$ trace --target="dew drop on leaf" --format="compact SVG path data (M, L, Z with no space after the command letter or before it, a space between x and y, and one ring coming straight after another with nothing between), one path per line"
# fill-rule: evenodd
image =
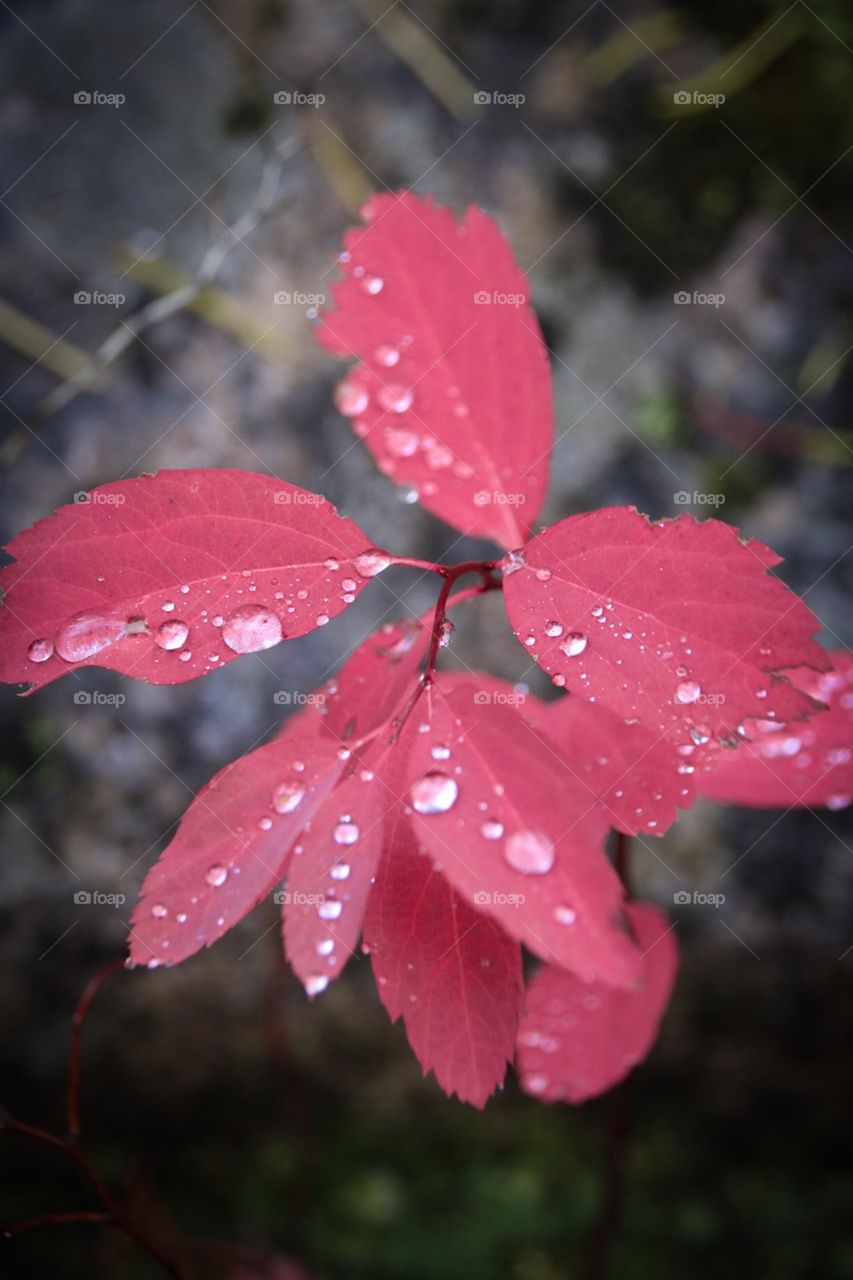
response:
M400 356L399 351L394 347L389 344L383 344L378 347L374 353L374 357L377 363L386 368L394 367L399 362Z
M561 651L568 657L576 657L583 653L587 646L588 641L585 634L577 632L572 632L568 636L565 642L559 646Z
M377 394L377 398L382 408L389 412L400 414L406 412L411 406L414 400L414 390L401 384L390 383L381 387Z
M228 617L224 624L222 633L225 644L233 651L240 654L258 652L272 647L281 641L284 635L281 621L276 613L270 609L255 605L245 605L238 609Z
M377 550L372 549L356 556L353 561L353 566L358 574L364 578L371 578L383 572L391 563L391 559L387 554Z
M309 975L305 980L304 985L307 994L311 997L321 994L328 987L328 977L325 975Z
M678 685L676 692L676 698L679 703L686 704L690 704L696 702L701 695L701 688L695 681L684 681Z
M299 782L289 781L281 784L274 792L272 802L274 808L278 814L286 814L294 811L300 804L305 794L305 788Z
M186 623L176 619L172 619L161 623L154 635L155 643L164 650L173 650L180 649L187 640L189 633L189 629Z
M205 877L206 883L212 887L221 887L226 882L228 875L228 870L223 864L213 864L207 871Z
M317 910L318 916L324 920L335 920L341 915L343 908L342 902L333 899L322 901Z
M28 649L28 656L31 662L40 663L46 661L54 654L54 645L52 641L45 639L37 639L31 643Z
M553 844L547 836L540 832L531 830L523 830L514 833L505 840L504 851L505 859L512 868L524 874L546 874L554 866L555 852Z
M458 785L454 779L439 771L433 771L428 773L413 785L410 792L410 797L413 808L419 813L429 815L447 812L454 806L458 796Z
M115 618L105 618L101 614L79 614L61 626L57 634L55 648L60 657L69 662L83 661L119 640L127 633L125 621Z
M352 845L358 840L360 833L359 827L348 818L342 818L334 829L333 836L335 843L342 845Z
M367 409L369 402L369 395L365 388L345 378L337 384L334 394L335 406L343 416L352 418L360 415Z
M488 840L495 840L500 839L504 832L504 828L503 823L496 819L492 818L485 821L481 827L481 833L484 838Z

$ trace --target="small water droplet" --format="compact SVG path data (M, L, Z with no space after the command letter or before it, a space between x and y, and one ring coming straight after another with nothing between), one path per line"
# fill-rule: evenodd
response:
M340 845L352 845L358 840L360 833L359 826L347 818L342 818L334 829L333 836L336 843Z
M325 975L309 975L304 982L305 991L311 998L320 994L328 987L328 977Z
M187 640L189 633L189 629L186 623L175 618L161 623L154 635L155 643L164 650L176 650L181 648Z
M332 879L340 881L348 878L351 872L349 864L342 862L338 862L333 865L330 870L330 875Z
M318 916L322 919L328 921L337 919L341 915L343 908L342 902L334 899L329 899L322 902L319 906L317 912Z
M394 367L399 362L400 354L398 350L389 344L382 344L374 351L374 357L377 363L386 368Z
M284 634L280 618L271 609L256 605L244 605L231 614L224 623L222 635L225 643L233 651L240 654L258 652L274 646L282 640Z
M402 384L391 383L381 386L377 394L377 398L382 408L389 412L400 414L406 412L411 406L414 400L414 393L413 389Z
M162 902L156 902L151 907L151 915L155 918L160 919L165 918L168 914L168 909Z
M504 856L511 867L524 874L544 874L550 871L555 862L555 852L553 844L549 838L541 832L530 830L521 830L508 837L504 846Z
M305 794L305 789L303 785L295 781L288 781L283 783L275 790L272 800L273 806L277 813L282 814L293 812L300 804Z
M54 646L53 642L47 639L37 639L31 643L27 651L30 661L37 663L41 663L47 661L54 653Z
M454 779L439 771L434 771L428 773L413 785L410 792L410 798L414 809L421 814L430 815L449 811L456 802L458 795L458 785Z
M576 919L576 912L569 906L562 904L558 904L554 909L554 918L559 924L569 926L575 923Z
M381 277L370 275L364 275L360 281L360 286L369 296L376 296L384 289L384 281Z
M545 625L545 635L551 638L555 638L562 635L564 628L559 622L553 621L548 621Z
M484 838L488 840L495 840L500 839L504 832L504 824L499 820L494 818L490 818L483 823L481 827L481 833Z
M686 704L690 704L696 702L701 695L701 688L695 681L685 681L678 685L676 692L676 699L679 703Z
M568 657L576 657L583 653L587 646L588 641L585 634L577 632L572 632L568 636L565 642L559 646L561 651Z
M207 871L205 877L207 884L213 887L221 887L226 881L228 877L228 870L223 864L213 864Z
M369 404L369 395L366 389L362 386L345 378L337 384L334 393L334 403L339 412L344 416L354 418L364 413Z

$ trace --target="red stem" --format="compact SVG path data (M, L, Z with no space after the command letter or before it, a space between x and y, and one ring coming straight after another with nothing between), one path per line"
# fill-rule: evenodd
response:
M93 1000L108 977L115 971L124 967L124 960L118 959L108 963L95 973L82 993L71 1019L71 1044L68 1079L66 1112L68 1135L74 1140L78 1140L80 1135L79 1106L81 1070L81 1043L83 1026Z

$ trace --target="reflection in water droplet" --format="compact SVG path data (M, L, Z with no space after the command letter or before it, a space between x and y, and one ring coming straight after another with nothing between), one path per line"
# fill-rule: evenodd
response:
M353 566L358 574L365 578L371 578L383 572L391 563L391 558L385 553L375 549L371 549L354 557Z
M400 414L408 410L414 401L414 390L401 384L390 383L382 386L377 393L377 398L382 408L389 412Z
M281 784L274 792L272 802L277 813L284 814L294 811L300 804L306 791L302 784L294 781L289 781Z
M28 649L28 656L31 662L39 663L47 661L54 653L54 646L53 642L47 639L37 639L31 643Z
M568 657L575 657L583 653L587 646L587 637L583 633L575 632L571 632L568 636L565 642L559 646L562 652Z
M173 650L180 649L187 640L189 633L189 628L183 621L172 619L162 623L154 634L155 643L164 650Z
M434 771L428 773L413 785L410 792L410 798L414 809L421 814L430 815L449 811L456 802L458 794L458 785L454 779L439 771Z
M369 394L365 388L354 382L345 379L336 385L334 396L334 403L339 412L344 416L354 418L364 413L369 404Z
M127 632L127 625L125 619L107 618L100 614L82 613L61 626L57 634L55 648L60 657L69 662L84 661L103 649L120 640Z
M233 651L241 654L261 651L274 646L282 640L284 634L281 621L276 613L268 608L256 605L245 605L238 609L225 620L222 633L225 644Z
M524 874L544 874L550 871L554 864L555 858L554 846L548 837L541 832L530 830L521 830L508 837L504 846L504 856L511 867Z

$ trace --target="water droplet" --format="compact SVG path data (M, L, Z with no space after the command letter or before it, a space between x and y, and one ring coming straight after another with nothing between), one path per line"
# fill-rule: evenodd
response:
M538 581L548 581L552 576L552 572L550 569L542 567L542 568L537 569L535 575Z
M328 977L325 975L309 975L304 982L305 991L311 998L320 994L328 987Z
M360 285L364 292L371 296L376 296L384 289L384 281L381 277L365 275L361 278Z
M690 730L690 736L693 742L697 745L704 745L710 741L711 734L707 727L699 725L693 725Z
M343 908L343 903L337 900L332 899L323 901L319 906L317 913L320 918L327 921L337 919L341 915Z
M523 1076L522 1084L526 1092L536 1095L542 1094L546 1089L548 1085L548 1079L544 1075L534 1074Z
M223 864L213 864L207 871L205 877L207 884L213 887L221 887L226 881L228 877L228 870Z
M434 760L444 760L449 758L451 753L450 748L444 745L436 745L432 747L430 754Z
M529 830L521 830L508 837L504 846L504 856L511 867L524 874L544 874L550 871L555 862L555 852L553 844L547 836L540 832Z
M388 344L383 344L378 347L374 353L374 357L377 363L387 368L393 367L399 362L400 354L396 348Z
M554 909L554 918L559 924L569 926L575 923L576 919L576 912L571 908L562 904L558 904Z
M550 621L545 623L545 633L547 637L554 638L561 636L564 628L559 622L554 621Z
M332 879L340 881L348 878L351 872L349 864L342 862L338 862L333 865L330 870L330 875Z
M295 781L289 781L281 784L274 792L272 802L273 806L277 813L282 814L293 812L300 804L305 794L305 789L303 785Z
M416 453L419 442L419 438L416 432L406 428L386 427L384 431L384 438L389 452L395 457L410 457Z
M504 576L508 576L520 570L526 566L526 558L523 550L519 549L507 553L500 565Z
M168 909L163 903L157 902L151 906L151 915L155 918L160 919L165 918L168 914Z
M350 818L342 818L334 829L333 836L336 843L340 845L352 845L358 840L360 833L359 826L348 819Z
M559 646L561 651L568 657L575 657L583 653L587 646L588 641L585 634L577 632L572 632L568 636L565 642Z
M414 390L401 384L390 383L382 386L376 395L380 404L386 411L399 414L403 413L410 408L414 400Z
M240 654L256 652L272 647L281 641L284 635L281 621L276 613L268 608L256 605L245 605L230 615L224 624L222 633L225 644L233 651Z
M676 692L676 699L679 703L686 704L690 704L696 702L701 695L701 688L695 681L685 681L678 685Z
M334 394L334 403L339 412L346 417L353 418L363 414L369 404L369 395L366 389L359 384L345 378L337 384Z
M155 643L164 650L173 650L180 649L188 639L189 631L187 624L176 619L172 619L161 623L154 635Z
M115 618L107 618L102 615L93 613L82 613L61 626L57 634L55 648L60 657L69 662L77 662L85 660L119 640L127 633L125 620Z
M428 773L411 787L410 796L413 807L418 813L430 815L449 811L456 802L458 794L458 785L454 779L439 771L434 771Z
M391 558L385 553L376 549L372 549L356 556L353 561L353 566L360 577L371 578L383 572L391 563Z
M484 838L488 840L495 840L500 839L504 832L504 825L499 819L490 818L483 823L481 827L481 833Z
M37 639L31 643L28 649L28 656L31 662L40 663L47 661L54 653L54 646L53 642L47 639Z
M335 946L335 942L333 938L324 938L316 944L315 950L318 955L323 956L327 956L331 954Z
M325 614L319 614L315 620L317 627L321 627L326 625L329 623L330 619L329 615Z
M340 567L339 561L333 557L329 557L324 562L324 567L331 571L337 571Z
M839 794L828 797L826 804L828 809L836 811L844 809L851 805L851 795Z
M273 821L270 817L266 816L259 819L258 825L261 830L267 831L271 829L273 825Z

